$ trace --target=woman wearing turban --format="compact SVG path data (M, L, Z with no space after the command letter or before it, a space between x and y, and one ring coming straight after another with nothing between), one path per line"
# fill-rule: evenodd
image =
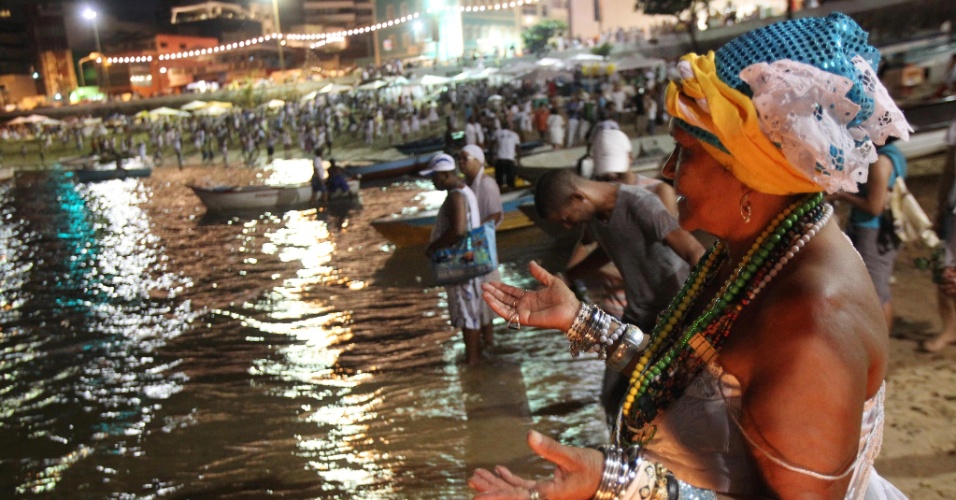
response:
M680 78L668 87L666 103L676 147L663 169L678 194L679 221L684 230L704 230L718 238L650 333L620 323L593 306L579 303L563 283L533 263L530 270L544 287L534 293L499 283L485 285L485 298L498 314L527 325L564 330L573 352L595 351L631 379L612 442L598 450L563 445L534 431L527 440L534 452L557 465L553 478L535 481L516 476L504 468L477 470L469 482L484 499L714 498L718 495L741 497L903 498L901 493L877 474L872 466L881 444L888 335L879 300L859 255L831 218L833 209L823 200L824 192L854 191L876 157L876 147L892 136L908 139L909 127L875 75L879 53L866 43L866 35L848 16L833 14L825 18L782 22L745 34L714 53L684 56L679 64Z

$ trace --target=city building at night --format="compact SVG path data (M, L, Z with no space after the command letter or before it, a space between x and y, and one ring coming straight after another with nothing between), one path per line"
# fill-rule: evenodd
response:
M494 8L495 3L488 0L410 0L395 2L388 0L375 0L375 19L377 23L386 23L416 12L428 13L415 21L384 28L377 32L377 58L382 61L395 59L407 61L416 60L442 62L455 61L461 58L503 57L512 55L522 47L520 33L523 25L521 8Z
M19 103L26 99L38 101L43 98L56 99L65 95L77 85L77 79L68 45L64 20L63 4L56 2L38 2L30 0L8 0L0 4L0 105L4 106Z

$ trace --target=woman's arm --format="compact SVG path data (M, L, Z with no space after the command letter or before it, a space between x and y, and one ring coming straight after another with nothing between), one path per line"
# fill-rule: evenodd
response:
M451 223L448 229L434 241L426 247L426 254L430 255L440 249L448 247L458 242L468 232L467 210L465 197L459 191L450 191L448 195L450 205L449 216Z
M874 216L880 215L886 206L886 202L890 187L889 179L893 169L892 161L887 156L879 155L877 161L870 166L867 181L867 194L865 198L855 194L842 192L837 194L833 198L847 202L856 208Z

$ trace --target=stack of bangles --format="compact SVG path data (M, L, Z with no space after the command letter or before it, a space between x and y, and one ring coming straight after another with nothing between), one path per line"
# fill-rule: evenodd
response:
M650 342L650 336L646 335L637 327L615 319L596 306L582 302L579 310L571 326L567 331L566 335L570 343L569 348L573 357L578 357L580 353L590 351L598 353L601 359L607 359L608 366L617 371L622 371L633 360L635 355L647 348ZM610 348L620 340L619 346L608 356ZM618 325L611 331L612 323Z
M616 500L622 498L625 492L636 487L640 490L640 498L654 499L669 498L669 471L658 463L644 461L640 446L632 446L625 450L613 445L598 447L604 454L604 468L599 486L593 497L594 500ZM637 484L631 485L635 480Z

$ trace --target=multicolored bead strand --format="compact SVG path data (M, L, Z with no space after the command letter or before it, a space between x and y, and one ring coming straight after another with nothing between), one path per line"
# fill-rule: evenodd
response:
M823 203L822 194L814 194L792 204L783 211L763 230L703 312L685 328L680 328L685 322L685 316L699 297L706 283L712 279L728 256L723 242L716 243L694 269L682 289L661 316L651 336L651 344L642 354L632 375L622 410L630 428L639 429L646 425L682 393L685 386L718 351L741 310L752 301L830 218L833 208Z

